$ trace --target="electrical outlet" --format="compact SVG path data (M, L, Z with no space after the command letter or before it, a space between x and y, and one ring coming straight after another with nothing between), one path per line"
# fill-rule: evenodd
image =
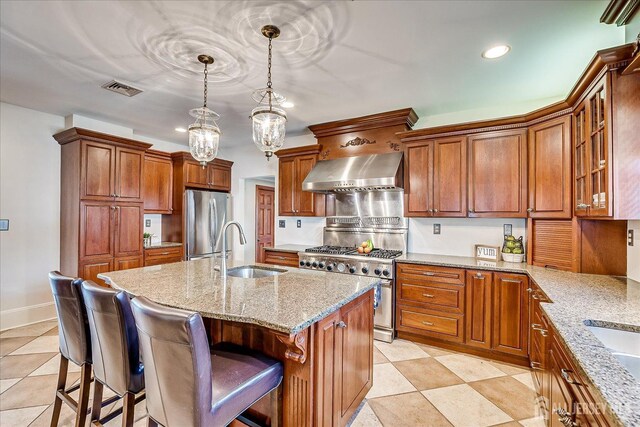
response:
M503 227L504 232L502 233L506 236L512 235L512 224L504 224Z
M8 231L9 229L9 220L7 219L0 219L0 231Z
M297 228L301 228L301 220L297 220Z
M437 234L437 235L441 234L441 224L434 224L433 227L433 234Z
M279 228L285 228L286 221L284 220L279 220Z
M150 219L146 219L145 222L145 227L151 227L151 221Z
M629 229L628 232L628 246L634 246L634 231L633 229Z

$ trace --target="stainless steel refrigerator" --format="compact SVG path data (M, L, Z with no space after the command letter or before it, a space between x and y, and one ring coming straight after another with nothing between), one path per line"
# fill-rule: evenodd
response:
M226 193L192 190L187 190L185 194L186 218L186 252L188 260L209 257L221 254L222 248L221 230L224 224L231 219L231 196Z

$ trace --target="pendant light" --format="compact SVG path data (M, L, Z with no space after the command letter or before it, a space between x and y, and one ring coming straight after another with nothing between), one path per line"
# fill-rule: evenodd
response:
M282 147L284 143L285 134L286 112L279 106L286 100L285 97L273 91L271 79L272 49L272 40L280 35L280 30L275 26L271 25L267 25L261 28L262 34L269 39L268 46L268 63L267 86L266 88L256 90L253 94L253 99L258 102L258 106L252 110L253 140L257 147L264 152L268 161L273 153Z
M198 61L204 65L204 103L203 107L195 108L189 111L189 114L196 119L188 128L190 152L194 159L201 163L204 168L208 162L214 159L217 155L220 136L220 131L215 121L220 117L217 113L207 108L207 85L208 65L214 64L214 60L211 56L205 55L198 55Z

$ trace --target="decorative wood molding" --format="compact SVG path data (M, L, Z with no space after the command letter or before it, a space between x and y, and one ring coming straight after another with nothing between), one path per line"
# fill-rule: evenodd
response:
M394 151L400 151L400 144L395 142L388 141L387 143L393 152Z
M347 133L358 132L397 125L403 125L410 129L416 123L418 116L412 108L403 109L386 112L360 117L330 122L313 125L308 127L314 134L316 138Z
M357 137L348 141L344 144L340 145L340 149L341 148L355 147L365 145L375 144L378 142L375 140L370 140L366 138L363 138Z
M329 155L330 154L330 150L326 150L320 153L320 159L322 160L326 160L326 159Z
M286 335L280 334L276 335L277 339L287 347L285 354L286 358L291 360L300 364L304 364L307 358L307 349L308 345L309 327L294 335Z
M319 154L322 149L322 145L318 144L310 145L279 150L274 153L278 158L283 158L287 157L304 155L309 154Z
M171 160L172 156L171 153L152 149L148 149L145 153L146 158L147 157L151 157L165 159Z
M112 135L77 127L73 127L53 135L54 139L61 145L64 145L80 139L85 140L89 140L97 142L105 142L121 146L134 147L139 149L148 150L152 145L152 144Z
M193 162L197 162L189 152L180 151L180 152L171 153L171 158L174 160L180 160ZM233 166L233 161L226 160L219 158L214 159L207 164L229 167Z
M626 25L632 18L640 6L640 1L636 0L610 0L605 10L601 16L600 23L611 24L615 23L618 26Z

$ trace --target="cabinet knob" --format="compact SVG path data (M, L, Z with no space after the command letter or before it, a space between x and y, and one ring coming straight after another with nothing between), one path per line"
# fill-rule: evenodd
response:
M528 207L527 212L534 212L534 209L533 208L529 208Z
M469 213L474 213L474 209L469 209Z
M476 273L476 278L479 279L484 279L484 276L480 273Z
M434 213L438 213L438 209L434 209L433 211Z
M346 328L347 326L345 322L344 321L340 321L337 325L337 327L342 328Z
M433 213L435 211L432 209L428 209L429 214L430 213Z
M586 209L589 205L582 203L581 203L576 206L577 209Z

